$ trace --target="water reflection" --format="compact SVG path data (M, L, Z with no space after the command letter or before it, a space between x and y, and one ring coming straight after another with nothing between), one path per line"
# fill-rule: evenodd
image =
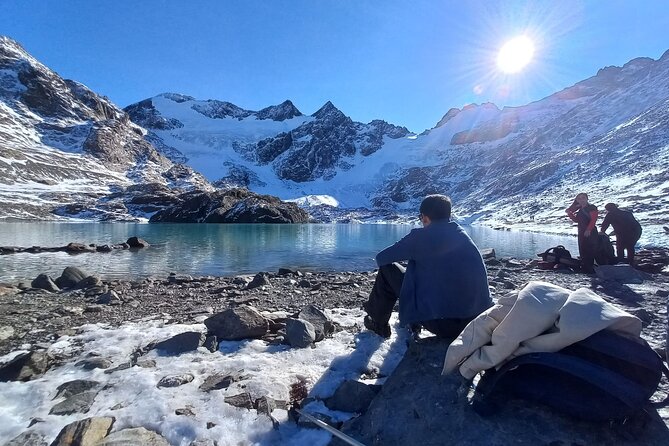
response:
M375 268L373 257L380 250L406 235L415 226L405 225L330 224L318 225L232 225L198 224L74 223L0 223L0 246L61 246L71 242L109 244L122 242L133 235L146 239L152 245L147 249L71 255L66 253L16 254L0 256L0 281L14 282L33 278L44 271L56 277L67 266L76 266L109 279L154 276L165 276L171 272L196 275L226 275L264 271L275 271L280 267L333 271L356 270L371 270ZM494 247L499 256L527 258L558 244L563 244L576 255L576 238L523 232L498 231L481 227L468 227L467 230L479 247Z

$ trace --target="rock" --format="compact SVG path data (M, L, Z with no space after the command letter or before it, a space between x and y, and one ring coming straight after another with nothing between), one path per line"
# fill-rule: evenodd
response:
M194 380L194 375L187 373L186 374L172 375L163 377L158 383L156 387L177 387L188 383Z
M275 400L268 396L264 396L259 398L255 400L254 406L257 410L257 414L262 414L270 416L273 411L277 408L277 404Z
M203 345L206 337L204 333L198 332L185 332L176 335L168 339L157 343L154 348L167 355L177 355L185 352L197 350L197 348Z
M13 327L9 326L0 326L0 341L3 341L10 338L14 335L15 331Z
M193 282L193 277L189 275L172 275L168 276L168 283L180 284Z
M50 361L45 351L33 351L18 354L12 359L0 367L0 382L15 381L28 381L42 376L50 367Z
M303 279L298 282L298 286L304 288L310 288L312 287L312 283L309 280Z
M221 340L238 340L252 338L259 338L266 334L269 327L269 322L255 308L245 305L241 305L238 307L229 309L208 318L204 321L210 335L214 335Z
M77 362L75 366L81 367L86 370L92 370L98 368L102 369L106 369L110 367L112 363L108 359L97 357L92 358L88 358Z
M669 290L661 289L657 289L655 293L657 296L664 297L668 297L669 295Z
M597 277L603 280L615 281L621 283L641 284L644 280L642 273L628 265L604 265L595 267L595 273Z
M229 396L224 397L224 402L235 407L250 409L254 408L253 407L253 402L249 393L245 392L237 395Z
M143 427L139 427L135 428L125 429L112 433L94 445L96 446L170 446L170 443L163 437L156 432L150 431Z
M110 252L114 250L113 246L106 244L104 245L100 245L96 246L96 251L99 252Z
M45 274L39 274L31 283L31 288L43 289L52 292L59 292L60 289L53 280L52 278Z
M102 280L97 276L91 275L79 281L74 287L74 289L85 289L97 286L101 286L102 284Z
M66 252L74 254L74 253L95 252L95 248L93 248L84 244L78 243L69 243L64 249Z
M75 413L87 413L92 405L98 392L96 391L83 391L83 392L72 395L65 400L53 406L49 413L51 415L67 415Z
M329 317L320 309L313 305L309 305L298 313L297 318L311 323L315 330L316 336L315 340L320 341L334 332L335 327L330 317Z
M628 441L621 438L619 431L612 429L608 423L596 423L581 421L574 418L560 415L545 407L528 401L511 398L505 401L503 409L491 417L481 417L473 411L468 401L460 391L463 380L458 373L441 376L444 357L450 342L432 337L411 343L401 362L387 380L364 414L343 426L341 430L363 444L393 446L412 444L419 445L441 445L446 438L451 445L506 445L515 444L538 445L616 445L623 444L666 445L668 435L665 423L648 423Z
M156 361L151 359L139 359L141 360L137 360L136 364L138 367L145 368L155 368L156 366Z
M286 322L286 340L292 347L303 348L311 346L316 341L316 333L314 327L310 322L299 319L289 318Z
M325 400L325 404L329 409L355 413L361 413L365 411L380 389L375 386L373 387L355 380L348 380L343 383L335 392L333 396Z
M99 385L100 383L96 381L84 380L79 379L64 383L57 387L57 393L54 399L59 397L63 397L68 398L71 396L85 392L90 390Z
M82 280L91 275L86 272L76 267L69 266L64 269L60 277L57 278L55 282L60 288L71 288L75 286Z
M142 239L137 237L130 237L126 242L129 247L132 248L142 248L150 246L149 243Z
M101 305L97 304L91 304L93 305L89 305L84 308L84 313L98 313L103 311L104 309L105 308Z
M106 437L115 422L115 417L93 417L76 421L65 426L60 432L56 438L51 444L51 446L97 446L99 441Z
M187 407L183 408L179 408L175 410L175 414L181 416L187 416L194 417L195 413L193 412L192 407Z
M288 276L286 275L299 276L300 274L300 272L296 270L294 270L287 268L279 268L278 273L276 273L280 276Z
M256 274L252 280L246 287L247 289L251 289L256 288L262 286L271 286L271 283L270 283L268 274L260 272Z
M212 335L213 336L207 336L204 342L203 347L208 348L206 349L213 353L217 351L219 347L219 343L217 339L217 337Z
M47 446L48 444L43 436L33 431L27 431L22 433L18 436L8 442L3 445L5 446Z
M493 248L484 248L480 250L482 258L485 260L486 259L494 259L496 256L495 249Z
M191 446L217 446L217 444L214 440L208 439L197 439L199 440L194 440L188 445Z
M234 382L238 382L247 378L248 377L238 372L233 374L221 375L212 375L206 378L204 382L199 387L200 390L207 392L214 390L218 390L227 388Z
M100 295L99 296L96 302L103 305L120 305L122 302L120 298L114 290L110 290L105 293Z

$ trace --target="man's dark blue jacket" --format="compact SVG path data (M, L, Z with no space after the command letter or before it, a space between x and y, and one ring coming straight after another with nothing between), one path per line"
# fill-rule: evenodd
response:
M380 266L403 260L409 261L402 285L399 302L400 323L403 325L436 319L459 318L473 318L491 306L492 302L490 297L485 266L479 250L467 234L457 223L444 220L435 221L423 228L414 229L407 235L393 245L380 252L376 257L376 262Z

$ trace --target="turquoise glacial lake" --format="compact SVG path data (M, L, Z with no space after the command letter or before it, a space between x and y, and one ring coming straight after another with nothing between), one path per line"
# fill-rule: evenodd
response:
M152 245L148 248L137 250L116 250L110 253L86 253L73 255L62 252L33 254L21 253L0 256L0 282L13 282L34 278L42 272L57 277L66 266L76 266L105 279L135 279L150 276L164 277L173 272L181 274L222 276L266 271L275 272L281 267L318 271L370 271L376 268L373 258L377 252L404 236L415 226L394 224L311 224L289 225L239 224L165 224L109 223L0 222L0 246L43 247L63 246L71 242L100 245L122 243L132 236L142 237ZM492 230L488 227L464 227L480 248L495 248L498 257L535 258L537 253L561 243L574 254L578 254L576 238L528 232Z

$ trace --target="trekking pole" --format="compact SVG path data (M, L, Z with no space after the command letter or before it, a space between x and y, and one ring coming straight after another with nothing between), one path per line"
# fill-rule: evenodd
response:
M318 419L309 414L298 409L294 409L302 416L305 416L308 420L317 426L325 430L349 444L353 446L366 446L349 436L343 433L337 429Z

